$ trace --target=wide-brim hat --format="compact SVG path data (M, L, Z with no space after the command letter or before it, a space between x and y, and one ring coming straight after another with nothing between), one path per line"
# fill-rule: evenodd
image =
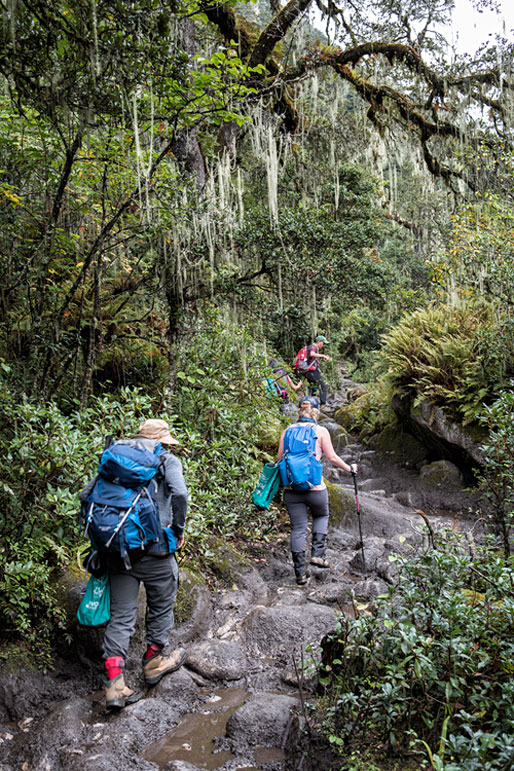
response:
M159 441L163 444L174 445L178 445L180 442L171 435L168 423L161 419L149 419L140 424L137 438L145 438Z

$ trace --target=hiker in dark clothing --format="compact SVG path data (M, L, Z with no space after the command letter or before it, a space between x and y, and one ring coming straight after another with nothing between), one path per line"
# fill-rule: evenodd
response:
M166 674L177 670L185 660L186 650L179 648L166 655L162 654L175 619L173 611L178 585L178 565L174 554L154 555L150 553L136 554L130 553L131 569L127 569L121 558L116 555L108 555L108 568L111 591L111 618L106 627L103 644L103 653L106 672L105 689L107 709L120 708L141 698L141 691L134 691L125 684L123 671L131 637L134 631L137 617L140 583L145 587L147 604L146 619L147 648L142 661L144 678L147 685L154 685ZM155 495L162 526L171 526L176 539L176 546L179 550L184 542L184 531L188 497L180 460L166 449L160 454L162 473L157 479L157 487ZM123 442L131 446L143 448L153 453L159 442L165 446L177 445L178 441L171 436L168 424L162 419L149 419L141 424L137 436Z
M322 378L320 368L320 360L332 361L331 357L322 353L324 346L330 342L324 335L318 335L313 343L307 346L308 364L311 368L307 370L303 373L308 381L318 386L320 390L320 400L321 406L325 405L327 398L327 386Z
M320 484L310 486L308 490L296 490L286 487L284 491L283 500L289 515L292 529L290 542L296 581L297 585L305 585L309 579L306 569L306 540L308 524L308 511L312 518L312 547L310 563L319 567L326 568L330 566L325 557L329 517L329 509L328 490L322 477ZM334 450L328 429L317 424L318 410L318 400L311 395L301 399L297 422L285 429L281 436L276 461L278 462L284 457L284 438L287 431L300 424L313 424L316 435L315 455L318 461L324 456L333 465L349 473L357 473L357 464L348 465Z

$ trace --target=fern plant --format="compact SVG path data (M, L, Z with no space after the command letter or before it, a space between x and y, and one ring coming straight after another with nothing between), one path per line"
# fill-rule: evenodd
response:
M400 323L384 336L381 356L387 379L393 394L410 397L414 403L426 398L466 424L476 421L483 410L484 403L491 402L497 392L508 380L514 371L514 331L509 319L501 317L493 306L484 302L469 301L458 305L433 305L404 316Z

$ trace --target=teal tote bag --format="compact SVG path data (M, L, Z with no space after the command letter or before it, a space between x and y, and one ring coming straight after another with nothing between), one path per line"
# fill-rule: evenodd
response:
M108 572L99 577L91 575L87 584L85 592L78 609L77 614L77 618L80 624L86 626L98 626L107 623L110 618L110 585Z
M278 464L266 463L262 473L252 494L252 502L258 507L262 509L268 509L277 491L280 484L280 472Z

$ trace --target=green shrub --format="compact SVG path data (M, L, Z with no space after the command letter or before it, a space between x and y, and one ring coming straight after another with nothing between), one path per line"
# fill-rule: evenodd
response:
M332 744L346 757L354 749L375 746L377 758L390 753L429 759L431 768L441 771L468 771L510 768L514 762L512 703L514 696L513 664L514 650L514 578L512 568L493 554L484 556L482 565L473 565L463 538L449 532L437 549L415 556L408 560L392 555L400 567L400 579L387 595L378 598L373 614L364 612L355 619L341 618L338 628L325 645L325 666L320 680L326 686L324 730Z
M509 390L501 393L498 398L485 412L483 420L489 428L488 441L482 446L485 462L481 473L480 488L484 493L489 504L488 512L497 533L501 538L506 557L511 553L511 535L514 522L514 392Z
M382 354L387 379L394 393L417 400L428 399L465 423L476 421L482 412L484 402L491 402L498 390L514 372L514 343L510 321L499 318L496 309L484 302L469 302L458 305L434 305L407 315L385 336Z

